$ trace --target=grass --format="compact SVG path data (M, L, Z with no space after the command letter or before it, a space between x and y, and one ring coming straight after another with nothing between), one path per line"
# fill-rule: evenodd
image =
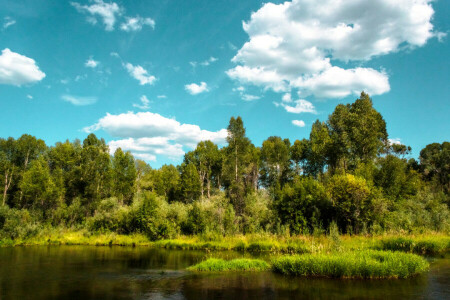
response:
M238 236L226 237L211 241L204 241L197 237L182 237L177 239L165 240L155 242L155 246L167 249L190 250L203 250L216 251L231 250L238 251L259 252L292 253L309 253L310 249L303 238L293 237L289 239L285 239L268 236L250 235L248 236Z
M126 235L121 235L113 233L97 234L90 233L84 230L80 231L76 231L52 229L44 231L37 235L26 239L14 239L16 240L6 239L0 240L0 246L17 246L40 245L81 245L104 246L110 246L114 245L121 246L149 246L153 243L145 236L140 234Z
M450 236L427 236L425 237L414 238L412 237L391 237L385 238L380 240L380 245L377 247L382 250L386 250L399 251L419 254L424 255L431 255L442 254L450 251Z
M444 254L450 252L450 235L438 233L429 233L425 235L410 235L403 237L396 235L362 236L339 235L339 244L328 235L312 236L294 236L290 237L266 234L237 235L224 237L218 236L208 238L200 236L181 236L175 239L163 240L152 242L143 234L122 235L114 233L92 233L85 230L74 231L62 228L47 228L35 236L24 239L0 239L0 246L41 245L89 245L102 246L114 245L127 246L150 246L168 249L187 250L222 251L230 250L244 252L257 252L291 254L347 252L351 251L376 250L384 250L399 251L427 255Z
M272 268L275 272L288 275L315 277L348 278L404 278L426 271L429 266L428 262L423 258L417 255L413 254L397 252L369 250L360 251L326 254L310 254L290 256L285 256L274 260Z
M209 259L188 268L188 270L200 272L217 272L240 271L265 271L270 269L270 265L266 262L262 260L256 259L240 259L226 260L214 258Z

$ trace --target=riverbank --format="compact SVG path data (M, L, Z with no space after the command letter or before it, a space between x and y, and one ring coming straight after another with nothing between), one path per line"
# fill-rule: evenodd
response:
M30 238L13 240L0 240L0 246L56 245L129 246L143 246L182 250L229 251L267 252L291 254L344 252L365 250L369 249L399 251L424 255L432 255L450 253L450 236L442 233L434 233L419 235L386 235L368 236L360 235L356 236L344 235L337 236L321 235L317 236L309 235L294 236L290 237L264 234L240 235L225 237L216 236L207 238L200 236L181 236L175 239L155 241L150 240L143 234L123 235L112 233L95 234L84 230L74 231L63 229L53 229L44 231Z

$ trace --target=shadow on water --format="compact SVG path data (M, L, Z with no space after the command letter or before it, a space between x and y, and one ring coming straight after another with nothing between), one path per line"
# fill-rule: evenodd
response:
M450 295L450 257L432 259L431 269L428 273L405 280L346 280L299 278L288 277L268 272L252 273L196 274L185 271L185 268L213 255L229 259L244 256L244 254L235 252L206 253L201 251L182 251L146 248L69 246L0 248L0 299L229 299L398 299L444 299Z

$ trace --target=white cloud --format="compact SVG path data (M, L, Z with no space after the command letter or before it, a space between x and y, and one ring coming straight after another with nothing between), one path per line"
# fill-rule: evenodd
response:
M168 97L166 95L162 94L163 95L158 95L157 98L160 99L165 99Z
M245 84L252 84L279 92L286 92L296 88L304 94L320 97L342 97L365 90L375 95L389 91L388 77L385 72L367 68L344 69L333 66L333 62L367 61L374 57L399 51L407 47L411 48L425 45L428 39L433 37L442 38L442 33L434 32L431 22L434 11L431 5L432 0L404 0L400 1L384 0L363 1L359 0L326 0L320 1L295 0L279 4L267 3L251 15L250 21L243 23L243 29L249 36L249 41L242 46L232 60L237 66L227 71L229 77ZM342 84L336 83L338 75L343 75ZM359 73L369 77L360 79Z
M308 78L300 78L297 80L291 82L292 86L298 87L302 96L314 95L321 98L339 98L351 95L352 94L358 94L363 90L371 95L377 95L382 94L390 90L387 73L379 72L370 68L343 69L338 67L332 67L321 73L316 74Z
M78 106L82 106L91 105L97 102L97 98L95 97L84 97L71 95L65 94L67 95L62 95L61 97L64 101L72 103L74 105Z
M292 124L299 127L305 127L305 122L302 120L292 120Z
M114 153L118 147L125 151L130 151L137 157L149 161L156 161L156 156L164 156L168 157L172 159L178 159L184 155L183 145L176 143L171 142L168 138L155 137L157 138L137 138L139 139L132 138L117 140L110 141L108 144L110 148L110 153Z
M131 76L140 82L140 85L144 85L148 84L151 85L156 81L156 77L152 75L149 75L147 71L141 66L140 65L134 66L130 63L125 63L124 66L127 70Z
M281 105L287 112L299 114L300 113L316 113L315 107L312 103L308 101L303 99L298 99L300 100L296 100L288 102L282 102L277 104L277 106Z
M29 94L25 96L27 97L27 98L31 100L33 99L33 96Z
M208 92L209 90L207 85L205 82L201 82L200 85L193 83L185 85L185 90L192 95L196 95L204 92Z
M11 26L17 23L16 22L16 21L10 17L9 18L8 16L4 18L3 29L6 29Z
M116 2L106 3L101 0L93 0L94 3L90 5L82 5L76 2L71 2L71 5L76 8L78 12L84 13L88 15L87 20L89 22L92 24L97 24L97 18L100 18L103 22L105 26L105 30L110 31L114 30L114 26L116 22L117 17L121 15L122 11L122 8L118 6Z
M401 145L402 143L401 144L401 139L399 138L391 138L393 139L388 139L389 144L391 145L398 144L396 145Z
M174 158L180 158L184 153L183 147L194 148L198 142L205 140L210 140L218 144L224 144L227 136L227 130L211 131L203 130L199 126L190 124L182 124L174 119L164 117L156 113L148 112L139 112L137 113L130 112L117 115L112 115L108 113L95 124L83 129L86 132L91 132L99 130L103 130L112 136L120 139L109 142L112 152L119 147L125 150L129 150L135 153L142 153L155 156L168 156Z
M145 18L138 16L134 17L126 17L126 21L120 25L120 29L127 32L132 31L141 31L144 25L150 26L153 30L155 27L155 22L153 19L149 18Z
M95 61L95 60L91 58L89 59L85 62L85 66L91 68L96 68L98 66L99 62L100 61Z
M149 109L150 100L144 95L140 97L141 104L133 104L133 108L134 107L144 110Z
M47 75L40 70L33 59L27 57L17 53L11 51L7 48L5 48L0 56L0 84L6 84L19 86L30 83L36 82L41 80Z

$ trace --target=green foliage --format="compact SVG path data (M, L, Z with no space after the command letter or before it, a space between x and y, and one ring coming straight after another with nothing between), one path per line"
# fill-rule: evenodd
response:
M378 247L383 250L398 251L414 253L424 255L433 255L443 253L450 251L450 237L430 237L422 238L400 237L396 237L384 238L380 241L382 246Z
M153 240L176 237L182 234L198 235L208 242L234 234L277 234L286 238L293 234L312 234L319 239L334 219L341 233L356 234L450 232L449 157L450 142L434 143L426 146L420 153L420 164L413 158L405 158L412 152L409 146L388 143L385 120L374 108L370 97L363 92L354 103L338 105L328 119L314 122L308 139L296 140L292 146L288 139L271 136L257 148L247 136L241 117L232 117L227 128L227 145L221 149L211 141L201 141L193 151L187 152L181 166L165 165L155 170L143 161L135 160L131 154L118 148L112 157L105 141L90 133L84 140L65 141L48 148L41 139L25 134L18 138L0 138L0 182L1 202L5 237L18 238L51 226L100 233L145 234ZM337 242L331 237L333 248L338 249Z
M377 196L376 191L371 188L367 183L365 179L348 174L343 175L336 175L331 178L328 184L327 189L336 212L336 217L338 224L342 231L352 233L351 228L355 230L355 233L360 233L364 223L368 223L372 220L373 206L374 208L373 201Z
M445 192L447 194L449 194L450 190L450 142L443 142L442 144L436 143L429 144L425 148L421 150L420 155L420 167L425 179L429 181L434 183L438 190Z
M429 263L423 258L416 255L397 252L391 252L367 250L366 251L328 254L306 254L299 256L288 256L275 259L273 263L273 270L279 273L296 276L321 277L344 278L405 278L423 272L428 269Z
M321 224L327 226L330 220L331 214L331 203L327 195L324 187L320 182L309 177L297 177L291 184L287 184L277 196L275 203L275 207L282 223L288 225L290 229L293 233L307 233L313 230L314 226L318 227Z
M254 259L240 259L226 260L214 258L211 258L207 260L195 265L188 268L188 270L200 272L216 272L239 271L264 271L270 269L270 265L266 262L262 260Z
M261 154L261 163L260 180L265 187L273 190L274 192L281 188L284 184L289 181L292 176L291 162L290 157L290 143L289 139L282 140L280 137L271 136L262 143Z
M181 167L182 171L181 172L181 184L180 182L181 197L185 203L191 203L199 198L201 193L201 184L197 170L196 166L192 163L186 164L183 163Z
M6 240L25 239L33 236L37 234L39 230L39 226L33 219L33 218L27 210L10 209L6 206L0 206L0 240Z
M121 202L125 201L127 203L131 202L132 197L133 198L135 190L135 182L137 175L134 159L130 152L124 153L119 147L115 152L112 161L112 171L113 185L114 195L119 198Z

